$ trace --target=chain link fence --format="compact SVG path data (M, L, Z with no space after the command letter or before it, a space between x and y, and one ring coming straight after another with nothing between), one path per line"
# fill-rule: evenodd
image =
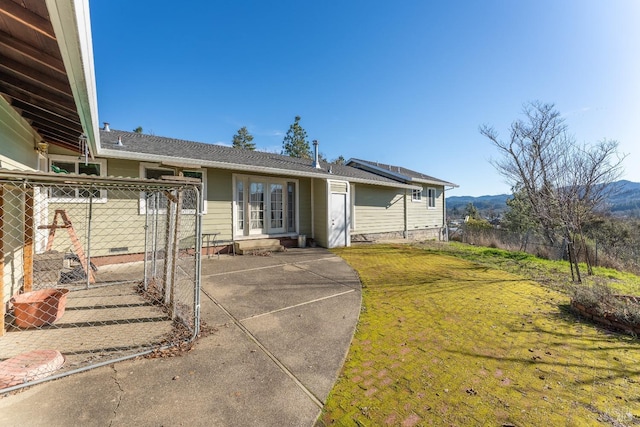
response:
M539 233L533 230L523 233L518 233L503 229L495 228L484 228L463 226L451 234L449 238L471 244L529 253L544 258L553 260L568 259L567 243L560 238L557 244L551 244ZM621 240L618 245L606 245L597 239L586 235L584 241L573 241L578 261L583 263L589 256L590 264L597 266L608 267L640 274L640 243Z
M192 178L169 177L165 180L141 180L91 176L0 171L0 235L2 315L0 319L0 391L5 392L35 383L152 352L193 340L198 335L201 239L200 218L202 203L200 181Z

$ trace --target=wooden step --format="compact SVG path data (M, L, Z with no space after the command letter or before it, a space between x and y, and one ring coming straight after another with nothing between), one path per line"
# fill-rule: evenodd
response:
M253 240L243 240L234 242L236 254L248 254L256 252L275 252L284 251L284 247L280 243L279 239L257 239Z

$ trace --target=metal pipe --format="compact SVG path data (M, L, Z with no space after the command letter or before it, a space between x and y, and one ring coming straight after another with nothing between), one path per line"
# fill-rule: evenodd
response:
M158 250L157 243L158 234L159 196L159 191L155 191L153 195L155 200L153 209L154 221L152 233L153 242L152 243L153 258L152 269L152 279L155 280L157 279L157 259L158 255L157 250Z
M149 226L149 213L148 206L150 195L144 192L145 204L146 209L145 209L144 242L144 248L143 271L143 287L146 292L148 289L148 272L147 268L149 253L148 254Z
M202 199L203 195L201 191L203 185L201 184L195 188L197 201L196 214L196 228L195 233L196 237L195 248L195 273L194 296L194 329L192 339L195 339L198 335L200 331L200 307L201 303L200 299L201 279L201 271L202 233L202 226L203 206Z

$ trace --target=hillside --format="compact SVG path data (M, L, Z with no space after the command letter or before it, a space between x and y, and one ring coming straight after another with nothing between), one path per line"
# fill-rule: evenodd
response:
M616 215L623 216L627 216L640 217L640 183L631 182L626 180L622 180L615 183L616 187L616 190L609 201L611 212Z
M451 218L458 218L462 216L465 208L468 203L473 203L481 215L488 218L498 216L506 210L506 200L512 196L504 193L499 195L488 195L476 197L470 196L451 196L446 198L447 208L447 215ZM621 180L614 183L614 191L608 201L611 213L617 216L634 217L640 217L640 183L633 182L625 180Z
M482 216L489 217L499 215L507 209L506 200L512 196L504 193L499 195L487 195L478 197L468 196L451 196L446 198L447 211L447 215L451 218L461 217L468 203L472 203Z

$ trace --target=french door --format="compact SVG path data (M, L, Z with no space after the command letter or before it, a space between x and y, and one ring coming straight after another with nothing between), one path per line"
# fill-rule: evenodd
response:
M296 198L297 182L264 177L236 175L235 180L234 223L236 228L235 235L240 236L279 234L297 231Z

